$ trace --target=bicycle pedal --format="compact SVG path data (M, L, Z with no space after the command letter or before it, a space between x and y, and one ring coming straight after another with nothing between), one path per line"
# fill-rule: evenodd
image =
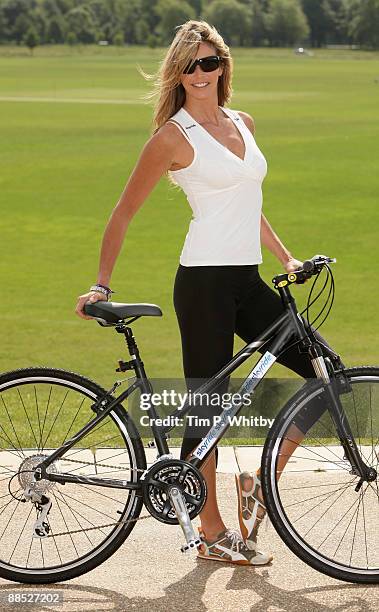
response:
M155 442L156 441L152 440L148 442L147 445L148 448L155 448L156 446Z
M202 539L201 537L197 537L196 539L191 540L185 544L184 543L181 547L181 552L184 553L188 552L191 550L198 549L202 544Z

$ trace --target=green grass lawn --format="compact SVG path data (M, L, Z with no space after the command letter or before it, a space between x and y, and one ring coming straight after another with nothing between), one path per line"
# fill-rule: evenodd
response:
M130 47L119 49L93 47L71 50L58 47L36 49L32 58L25 49L0 47L1 213L1 371L32 365L48 365L79 371L106 386L113 382L118 359L126 356L120 335L91 321L80 320L74 312L77 299L96 279L100 243L105 225L149 135L152 111L140 98L150 87L137 72L137 62L148 72L154 72L165 50ZM349 365L377 363L377 253L378 229L379 53L316 50L312 57L296 57L291 50L234 49L234 95L229 107L250 113L256 121L256 140L268 162L268 173L263 185L264 212L277 234L299 260L321 252L336 257L335 273L336 291L334 307L321 332ZM172 301L172 289L179 257L191 215L186 197L162 179L131 224L111 281L117 302L152 302L161 306L164 317L139 319L133 327L148 374L157 378L182 376L180 337ZM268 282L282 267L266 249L260 275ZM293 289L298 305L304 306L311 283ZM276 377L290 374L283 366L275 365L270 374ZM46 101L9 101L13 98L46 98ZM237 373L242 376L251 366L245 363ZM243 344L236 338L235 350Z

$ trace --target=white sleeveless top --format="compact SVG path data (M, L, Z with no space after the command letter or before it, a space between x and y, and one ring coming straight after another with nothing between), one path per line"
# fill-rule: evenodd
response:
M194 149L194 159L188 167L173 171L168 171L173 181L182 188L193 211L193 215L179 261L183 266L236 265L258 264L262 262L260 243L260 224L262 204L262 195L261 184L267 172L267 164L265 158L258 147L252 134L237 111L223 107L219 107L234 123L241 134L245 144L245 155L243 160L218 141L204 128L182 107L167 121L174 122Z

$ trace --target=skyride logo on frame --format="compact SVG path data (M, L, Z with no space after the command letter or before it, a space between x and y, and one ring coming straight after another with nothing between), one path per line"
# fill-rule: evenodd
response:
M219 434L222 433L230 422L230 415L227 413L232 410L229 408L225 408L218 423L215 424L207 435L193 452L193 455L200 459L204 457L210 447L212 447ZM268 351L267 351L249 375L242 389L243 392L249 391L252 387L252 381L255 379L261 379L276 360L276 357ZM234 410L237 407L233 407Z

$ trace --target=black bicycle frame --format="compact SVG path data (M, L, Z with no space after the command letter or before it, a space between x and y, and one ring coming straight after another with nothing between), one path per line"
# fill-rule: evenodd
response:
M243 348L219 371L196 390L196 394L210 393L229 377L231 373L249 358L268 341L268 347L242 384L236 395L242 396L254 390L271 367L290 339L299 340L299 349L308 354L314 368L316 377L321 379L327 393L328 407L347 456L363 480L369 475L369 468L361 459L350 427L338 396L334 393L325 364L320 344L311 339L288 286L278 288L285 311L255 339ZM61 457L100 422L125 399L138 388L146 395L152 394L152 386L147 376L131 329L125 324L118 326L117 331L125 334L132 360L124 365L136 372L136 381L125 391L116 397L111 396L116 385L101 398L96 401L92 407L97 416L88 423L74 436L57 449L35 469L35 479L45 478L49 480L63 483L67 482L126 489L140 489L140 483L113 479L74 475L66 473L47 473L48 466ZM224 408L218 423L212 426L200 443L192 452L189 462L199 468L230 426L231 418L237 415L243 406L242 401L229 408ZM147 411L159 456L169 454L166 434L174 426L157 426L155 423L159 416L151 403ZM171 413L169 417L184 416L193 406L189 399L184 406ZM329 348L328 354L341 366L339 356Z

